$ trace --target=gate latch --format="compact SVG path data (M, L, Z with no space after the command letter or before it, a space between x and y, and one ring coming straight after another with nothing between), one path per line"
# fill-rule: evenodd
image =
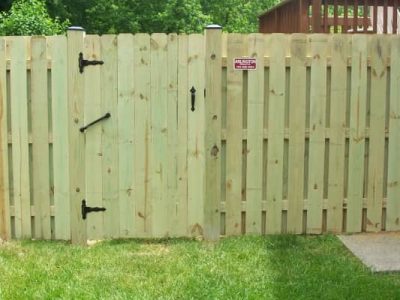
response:
M91 61L83 59L83 54L81 51L79 54L79 60L78 58L79 65L79 69L80 73L83 73L84 69L84 67L92 65L102 65L105 63L102 61L95 60Z
M86 206L86 201L84 200L82 200L81 208L82 218L83 219L85 220L88 213L93 212L107 211L106 210L106 208L102 207L90 207Z

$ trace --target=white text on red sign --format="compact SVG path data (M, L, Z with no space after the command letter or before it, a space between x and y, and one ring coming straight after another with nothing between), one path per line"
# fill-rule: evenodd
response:
M257 62L256 58L235 58L233 63L234 65L234 69L237 70L256 70L257 66Z

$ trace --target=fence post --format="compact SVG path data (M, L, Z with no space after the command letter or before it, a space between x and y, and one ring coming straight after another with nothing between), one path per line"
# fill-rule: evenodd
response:
M206 174L204 208L204 239L211 241L215 241L219 239L220 231L220 212L221 190L221 162L220 158L221 148L221 101L222 45L222 27L218 25L208 25L205 31L206 44L205 61L205 152Z
M70 197L70 212L71 240L72 244L87 245L86 223L81 214L81 205L82 201L85 197L85 135L78 130L84 125L84 75L80 73L78 63L79 53L83 51L85 33L83 28L79 27L70 27L67 32L68 54L68 109L69 161Z
M6 41L4 38L0 40L0 239L6 240L10 238L10 225L9 202L9 195L8 166L8 145L7 113L7 106L6 87L7 89L6 80Z

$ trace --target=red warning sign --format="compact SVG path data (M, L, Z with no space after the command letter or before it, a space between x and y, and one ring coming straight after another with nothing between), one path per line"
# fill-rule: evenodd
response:
M234 61L234 69L237 70L256 70L257 66L257 59L255 58L235 58Z

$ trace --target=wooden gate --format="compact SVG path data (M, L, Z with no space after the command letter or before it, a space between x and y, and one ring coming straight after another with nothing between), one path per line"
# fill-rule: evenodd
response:
M73 242L85 242L87 238L94 239L126 237L160 237L204 235L205 184L206 159L204 151L205 121L205 41L203 35L147 34L122 34L118 36L84 36L84 32L78 29L70 31L68 36L69 104L69 148L70 160L71 236ZM105 207L105 212L89 213L85 221L82 217L82 198L89 207ZM84 60L90 61L89 66L79 70L77 63L78 53L83 53ZM78 129L106 114L111 116L87 128L83 133ZM91 66L95 60L105 62L100 66Z

